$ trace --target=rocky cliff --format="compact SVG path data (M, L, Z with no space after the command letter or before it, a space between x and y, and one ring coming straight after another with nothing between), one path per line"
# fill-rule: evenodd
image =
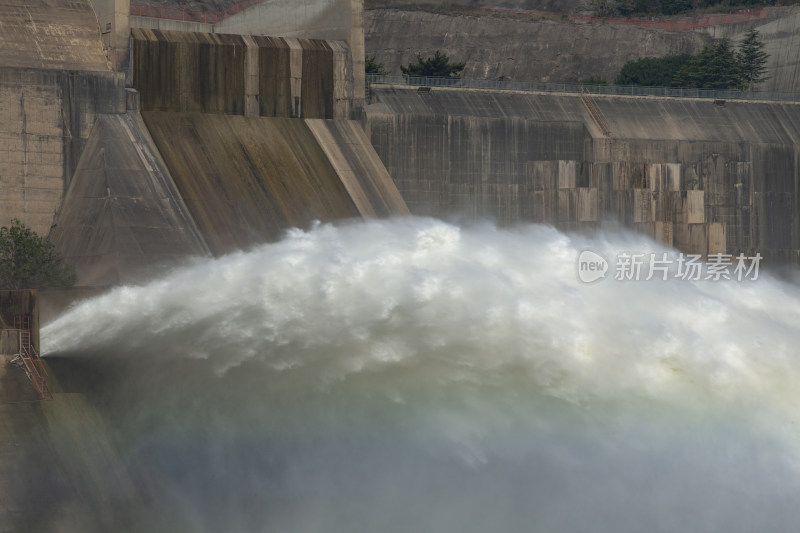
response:
M425 12L390 10L365 10L365 35L367 56L375 55L390 73L400 74L400 66L414 61L417 53L432 55L434 51L441 50L455 60L467 62L463 77L496 79L502 76L510 79L532 81L576 82L596 75L612 81L626 61L646 56L659 56L698 52L710 38L706 35L693 32L677 32L607 24L581 24L556 18L496 16L450 16Z

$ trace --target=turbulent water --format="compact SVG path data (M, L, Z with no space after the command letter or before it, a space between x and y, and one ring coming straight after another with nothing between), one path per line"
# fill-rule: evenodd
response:
M431 219L410 218L295 230L280 242L213 260L197 261L145 286L120 288L74 308L42 330L42 345L48 356L107 373L98 402L125 438L124 460L151 499L147 510L127 517L133 530L324 532L576 532L791 531L800 520L800 356L800 290L762 274L757 281L616 281L610 277L592 285L579 282L575 263L580 252L589 247L610 258L622 251L661 252L662 246L630 233L580 238L538 225L504 230L489 226L462 228Z

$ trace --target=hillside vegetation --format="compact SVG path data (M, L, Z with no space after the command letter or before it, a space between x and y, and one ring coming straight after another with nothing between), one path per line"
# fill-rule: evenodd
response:
M213 12L221 11L242 1L243 0L131 0L131 4L139 4L171 8Z
M446 14L466 14L475 15L486 14L487 9L496 8L551 12L556 14L582 12L602 16L622 16L627 17L689 14L763 7L795 5L800 4L800 0L417 0L364 0L365 9L391 9L428 11Z
M800 4L800 0L768 0L764 1L752 0L588 0L588 5L593 13L599 16L628 16L689 14L695 11L706 11L729 10L764 7L780 5L791 5Z
M659 86L684 87L712 89L729 89L750 90L769 78L765 74L769 55L763 51L764 45L759 38L759 32L752 28L735 50L729 39L722 39L714 43L707 44L700 53L693 55L670 56L659 58L645 58L628 62L622 69L614 83L621 85Z
M586 9L586 0L364 0L364 9L399 9L408 10L417 9L442 12L444 11L485 10L485 8L497 8L552 12L553 13L571 13Z

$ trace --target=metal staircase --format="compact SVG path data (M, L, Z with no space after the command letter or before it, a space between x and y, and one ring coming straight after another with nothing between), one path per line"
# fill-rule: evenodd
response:
M608 137L612 136L612 131L607 119L600 109L592 95L582 87L581 90L581 100L591 117L598 126L603 134Z
M28 315L16 315L14 318L14 328L18 331L19 349L19 354L15 360L20 363L42 399L52 399L52 394L49 388L46 380L47 376L47 372L43 362L31 341L31 317Z

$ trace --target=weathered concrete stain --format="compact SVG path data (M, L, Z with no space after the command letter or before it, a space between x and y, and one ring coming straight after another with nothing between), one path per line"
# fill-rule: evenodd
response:
M179 113L144 112L144 118L182 196L213 253L220 254L278 238L283 230L292 226L304 226L314 219L326 221L341 218L359 217L359 213L324 153L303 121L289 119Z
M110 65L106 59L92 8L87 0L76 0L68 2L57 0L27 0L23 2L0 2L0 67L40 68L91 71L110 71Z
M343 119L350 118L353 98L352 68L348 62L349 51L338 43L308 39L195 33L133 29L133 84L141 94L142 107L146 110L179 111L245 115L247 99L251 100L249 114L281 117Z

